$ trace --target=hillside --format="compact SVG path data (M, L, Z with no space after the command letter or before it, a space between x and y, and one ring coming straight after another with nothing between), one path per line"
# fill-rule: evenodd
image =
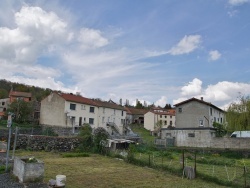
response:
M8 80L0 80L0 99L7 98L11 89L13 89L13 91L28 92L32 93L32 96L35 100L40 101L46 96L50 94L52 90L48 88L43 88L32 86L27 85L19 83L7 81Z

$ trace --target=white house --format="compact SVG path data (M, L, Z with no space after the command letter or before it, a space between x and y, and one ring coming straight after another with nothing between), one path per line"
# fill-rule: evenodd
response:
M175 110L172 109L168 110L162 110L156 109L158 110L152 110L148 112L144 115L144 128L151 131L152 132L156 130L159 126L159 124L161 128L166 128L170 126L171 127L175 127Z
M124 126L126 114L126 112L123 107L118 105L111 101L106 102L99 100L94 100L77 95L54 92L41 101L40 124L43 125L59 127L68 129L72 129L73 134L76 127L82 126L84 123L88 123L93 128L102 127L106 129L110 134L123 134L124 130Z

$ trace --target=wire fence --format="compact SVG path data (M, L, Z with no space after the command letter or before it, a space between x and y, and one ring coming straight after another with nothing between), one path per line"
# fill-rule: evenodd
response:
M195 169L197 177L205 178L211 181L213 181L219 184L240 187L250 187L250 159L232 159L221 157L211 155L211 156L205 158L211 158L204 160L204 155L197 155L197 159L198 160L194 159L195 154L191 152L185 152L184 158L182 152L167 152L161 151L163 152L141 153L136 153L134 157L137 160L142 162L148 166L151 167L166 169L173 172L181 173L182 177L184 178L184 167L192 167Z

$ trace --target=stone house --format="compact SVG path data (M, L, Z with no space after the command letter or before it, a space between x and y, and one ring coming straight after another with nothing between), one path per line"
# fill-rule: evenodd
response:
M7 109L10 102L10 99L8 98L4 98L6 99L0 99L0 119L1 119L5 116L5 112Z
M201 147L209 145L210 141L215 137L215 133L216 129L213 127L213 123L215 122L223 124L225 122L225 118L224 111L216 106L210 103L203 100L203 98L200 99L192 98L174 105L176 108L176 124L174 128L162 128L162 133L161 138L163 139L170 138L174 139L175 146L197 147Z
M22 100L26 102L30 102L32 99L32 94L28 92L11 91L10 91L9 95L10 103L11 103L17 100Z
M84 124L87 123L94 129L98 127L102 127L109 132L110 135L115 135L113 134L122 135L125 130L124 126L125 122L126 112L122 106L116 104L112 101L102 101L98 99L91 99L83 97L79 95L60 93L54 92L41 101L40 120L40 124L43 125L56 127L70 129L72 133L75 133L75 130Z
M154 109L156 110L151 110L147 112L144 116L144 128L150 131L151 131L151 133L157 132L161 131L158 129L162 128L175 127L175 110L173 109L166 110L164 109Z
M125 114L127 114L126 119L127 124L142 124L143 126L144 122L144 115L150 110L146 109L139 109L132 107L127 107L126 105L125 109L127 113Z

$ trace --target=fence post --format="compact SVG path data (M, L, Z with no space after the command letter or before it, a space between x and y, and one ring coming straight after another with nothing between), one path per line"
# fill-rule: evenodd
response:
M150 165L150 153L149 155L149 167Z
M244 166L244 180L245 188L247 187L246 178L246 166Z
M12 160L14 159L14 155L16 147L17 137L18 132L18 128L16 125L15 132L15 137L13 149Z
M196 150L195 152L195 164L194 169L195 175L196 177Z
M184 151L183 149L182 156L182 169L183 171L185 166L184 161Z

